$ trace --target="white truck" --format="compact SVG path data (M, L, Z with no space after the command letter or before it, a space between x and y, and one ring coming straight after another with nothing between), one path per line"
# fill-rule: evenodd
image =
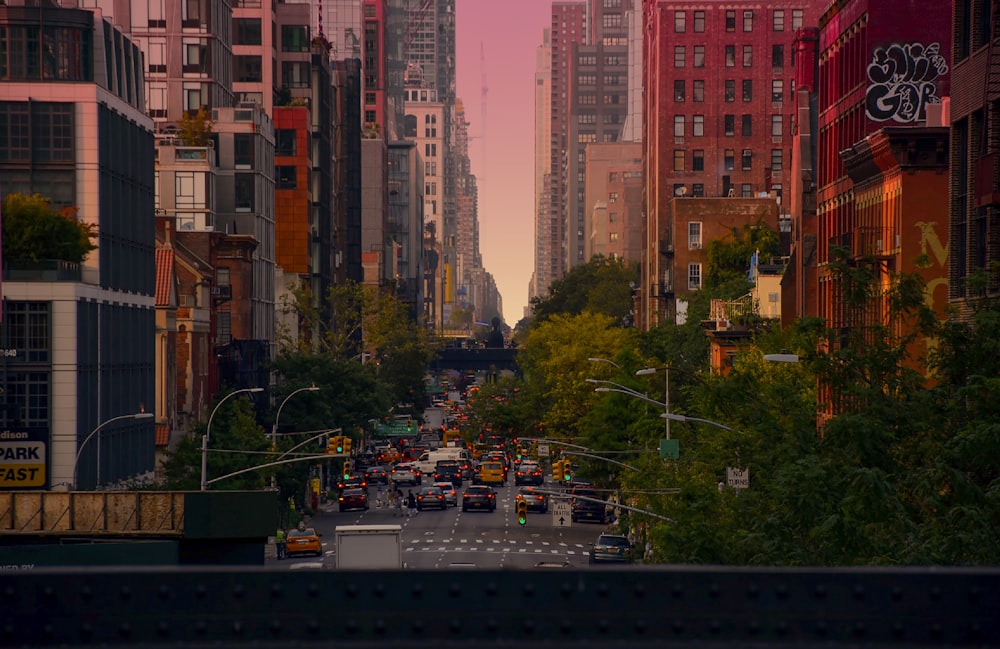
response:
M436 466L437 460L446 460L471 461L471 453L466 449L458 447L447 447L424 452L414 464L425 475L432 475Z
M401 530L401 525L349 525L335 527L335 564L337 569L403 569Z
M446 418L446 411L442 408L426 408L423 413L424 424L427 429L435 431L440 431L444 426Z

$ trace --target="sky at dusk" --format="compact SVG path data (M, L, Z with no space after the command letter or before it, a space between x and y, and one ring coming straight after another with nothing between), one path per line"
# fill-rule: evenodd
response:
M479 186L480 247L485 269L493 275L503 301L504 320L512 327L521 319L528 302L528 286L534 266L534 81L537 48L542 42L543 30L551 21L551 0L456 0L456 39L457 95L463 102L469 126L471 167ZM484 71L487 90L485 125L483 129L482 94ZM485 68L481 62L481 52L485 53Z

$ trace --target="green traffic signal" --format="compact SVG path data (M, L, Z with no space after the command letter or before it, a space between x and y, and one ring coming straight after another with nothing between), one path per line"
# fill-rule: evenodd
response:
M517 511L518 521L519 525L525 525L527 520L527 503L523 500L517 501Z

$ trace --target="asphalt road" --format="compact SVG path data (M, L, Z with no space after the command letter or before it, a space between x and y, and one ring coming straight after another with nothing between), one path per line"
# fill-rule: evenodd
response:
M368 511L339 512L336 503L327 503L310 523L323 536L324 556L321 561L317 558L299 558L276 561L271 550L268 554L268 567L291 569L334 568L333 551L334 529L339 525L399 524L402 528L404 565L408 569L456 568L511 569L529 569L541 567L584 567L588 565L588 553L590 546L606 526L596 523L555 521L551 510L547 513L529 512L525 526L518 525L515 509L516 488L509 483L507 487L496 487L498 504L495 512L461 511L461 495L468 483L457 489L460 505L442 510L424 510L413 516L399 516L394 509L376 508L374 500L376 488L369 487L372 505Z

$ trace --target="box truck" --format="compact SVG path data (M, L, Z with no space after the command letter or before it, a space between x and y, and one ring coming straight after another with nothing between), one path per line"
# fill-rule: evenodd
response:
M350 525L335 527L335 564L337 569L399 569L403 567L401 529L401 525Z

